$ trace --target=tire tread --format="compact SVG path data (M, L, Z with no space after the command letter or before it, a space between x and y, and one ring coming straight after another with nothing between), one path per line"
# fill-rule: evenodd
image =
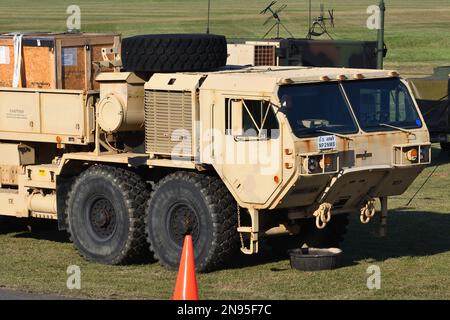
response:
M70 236L70 240L76 245L74 239L74 234L70 222L70 214L71 216L70 206L73 198L77 191L79 185L84 183L85 178L95 175L104 178L114 183L123 193L129 216L129 222L128 238L120 253L111 260L104 263L115 265L129 264L139 260L147 252L145 236L145 224L144 220L145 212L145 205L149 194L145 182L136 174L130 171L120 168L103 165L94 165L85 171L77 178L68 195L66 204L68 211L66 217L67 230ZM81 256L88 260L93 260L81 249L77 248Z
M158 182L151 195L148 205L147 215L151 214L151 204L152 198L165 183L174 180L183 180L192 183L199 191L207 201L208 213L211 217L213 226L213 241L205 260L195 266L198 272L209 272L222 267L228 262L227 259L232 257L235 253L238 246L237 219L237 209L236 202L226 187L220 179L214 176L204 175L192 172L179 171L175 173L168 175ZM150 234L150 228L147 222L146 228L147 240L156 260L159 260L160 264L167 268L171 269L171 266L167 265L160 259L161 253L158 248L153 246ZM147 216L145 221L150 221Z
M225 36L200 34L170 34L166 35L141 35L123 39L122 44L122 55L123 67L125 71L136 72L190 72L207 71L216 69L226 65L227 55L227 44Z

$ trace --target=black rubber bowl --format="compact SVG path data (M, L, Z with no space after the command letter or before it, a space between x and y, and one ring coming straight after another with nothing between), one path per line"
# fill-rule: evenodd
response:
M324 249L312 248L300 248L289 251L290 259L290 263L292 268L303 271L311 271L330 270L338 268L340 266L340 262L343 251L337 248L328 248Z

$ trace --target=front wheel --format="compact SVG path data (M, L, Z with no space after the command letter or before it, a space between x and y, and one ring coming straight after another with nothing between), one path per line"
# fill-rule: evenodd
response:
M189 172L177 172L164 177L155 187L148 204L146 216L146 230L148 241L156 259L165 267L175 271L179 264L185 234L191 234L193 240L196 269L200 272L206 272L222 267L235 252L238 246L237 219L237 208L234 199L220 179L210 176Z

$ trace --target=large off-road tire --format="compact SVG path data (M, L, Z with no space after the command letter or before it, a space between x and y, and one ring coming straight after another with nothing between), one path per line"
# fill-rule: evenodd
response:
M194 71L204 71L213 70L226 65L227 55L227 45L225 36L205 34L163 34L161 35L141 35L123 39L122 42L122 57L123 67L126 71L135 72L171 72Z
M440 143L441 149L441 150L446 152L450 152L450 143L448 142L442 142Z
M237 209L235 201L220 179L196 173L186 172L177 172L164 177L155 187L148 204L146 218L146 231L151 250L160 264L173 271L178 268L185 234L190 233L193 239L196 268L198 272L207 272L222 267L232 257L239 245L239 237L237 231Z
M80 254L88 260L105 264L125 264L130 263L141 257L146 250L146 245L144 224L145 206L149 194L144 181L135 173L119 168L102 165L94 165L81 174L74 183L69 194L67 202L67 220L68 230L71 239Z
M309 247L314 248L339 248L344 239L349 221L348 214L333 215L329 224L324 229L320 230L315 226L315 219L313 218L305 219L300 222L300 233L297 235L287 236L283 236L268 238L268 243L276 254L283 256L287 255L288 250L299 248L305 244Z

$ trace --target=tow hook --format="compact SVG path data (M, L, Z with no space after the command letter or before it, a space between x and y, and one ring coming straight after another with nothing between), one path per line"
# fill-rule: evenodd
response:
M322 203L317 210L313 214L316 218L316 227L319 229L324 229L331 219L331 211L332 205L329 203Z
M360 219L361 223L366 224L368 224L374 216L376 212L376 210L375 206L376 200L372 198L370 198L366 203L360 210Z

